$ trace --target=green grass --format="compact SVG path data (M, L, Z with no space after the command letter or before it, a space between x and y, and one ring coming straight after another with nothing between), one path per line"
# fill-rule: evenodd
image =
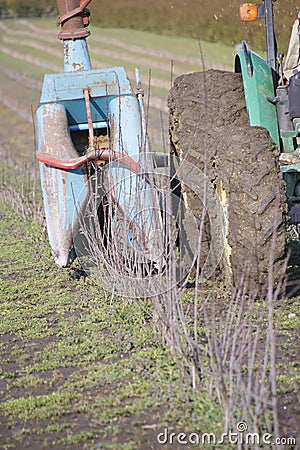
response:
M45 72L44 68L39 67L31 63L24 61L23 61L21 66L19 60L11 56L5 54L1 52L1 48L0 50L1 56L1 63L3 63L3 66L23 75L29 77L34 80L40 81L42 80L45 73Z
M9 205L1 201L0 208L1 219L0 252L1 275L0 280L0 298L2 370L0 374L0 380L6 387L2 391L0 413L10 425L10 431L0 441L4 448L13 448L19 442L40 442L41 448L50 448L46 445L81 445L85 448L105 448L113 441L116 448L143 448L143 439L155 442L155 435L164 425L174 429L178 426L190 431L198 426L198 414L201 410L201 424L208 429L218 430L221 422L220 409L211 402L206 393L196 395L182 377L168 350L159 341L152 323L152 308L149 302L136 303L126 299L112 298L89 280L77 279L73 270L60 270L54 266L43 228L24 220L13 211ZM150 433L145 425L156 424ZM128 419L131 424L126 433L125 423ZM211 424L212 415L216 418L215 424ZM38 429L38 436L33 436Z
M169 352L158 338L152 323L152 306L148 301L137 302L108 295L89 279L79 278L73 269L60 270L54 266L43 227L17 215L10 205L0 200L1 229L0 238L0 325L2 364L0 381L5 388L0 395L0 422L9 424L9 430L3 436L4 424L0 433L0 441L5 450L26 442L39 443L41 449L57 446L88 449L143 449L155 443L156 435L167 427L169 431L202 432L221 433L222 417L219 407L209 398L205 388L195 391L190 388L189 377L184 378ZM295 331L299 326L299 299L278 304L275 319L280 341L279 350L283 353L278 360L278 395L295 397L299 376Z
M131 29L114 29L106 28L104 29L91 26L91 36L88 40L92 41L95 35L95 38L103 36L108 39L117 40L130 46L134 46L143 48L152 52L157 52L157 55L164 52L168 52L176 61L176 56L190 58L200 59L198 39L196 38L189 38L177 36L172 36L160 35L150 32ZM223 42L215 43L204 41L200 38L201 45L203 48L204 56L207 57L209 62L220 62L220 64L230 64L235 49L227 45L221 44Z
M25 56L30 57L33 59L33 63L35 66L34 59L37 58L40 62L41 60L46 68L48 63L55 64L57 64L57 66L61 65L63 72L62 62L62 58L60 58L59 53L59 51L56 57L48 53L47 52L45 56L45 51L30 47L30 45L26 45L26 40L23 40L22 43L18 44L17 46L14 44L6 43L5 46L13 51L15 50L21 55L27 55ZM27 61L25 60L25 62L29 62Z
M0 87L5 86L5 96L13 98L15 102L17 98L21 98L21 104L27 104L27 110L30 115L30 105L32 105L35 109L38 103L38 99L37 90L28 88L24 89L22 85L16 86L16 81L7 77L4 73L0 73Z

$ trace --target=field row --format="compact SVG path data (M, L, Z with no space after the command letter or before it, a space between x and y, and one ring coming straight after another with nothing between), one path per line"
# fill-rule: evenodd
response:
M161 145L161 116L167 128L167 99L172 80L181 73L201 70L205 60L205 68L226 68L230 71L230 62L232 58L232 49L213 44L201 43L201 52L197 40L182 38L172 38L134 30L115 30L92 27L91 36L88 41L93 68L101 68L115 66L124 66L133 85L135 84L134 73L135 67L140 68L143 86L146 92L145 101L149 103L149 128L152 142ZM20 19L0 22L0 30L1 42L0 59L3 69L0 76L0 88L1 102L19 115L22 120L32 121L32 111L37 107L44 73L63 72L63 54L61 41L57 40L57 30L52 19L40 19L28 20ZM214 64L214 59L219 62Z

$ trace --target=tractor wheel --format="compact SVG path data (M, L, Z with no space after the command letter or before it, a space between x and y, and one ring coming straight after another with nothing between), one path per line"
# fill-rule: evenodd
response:
M169 95L171 149L182 161L186 161L204 172L218 194L222 207L225 236L224 251L219 266L223 275L234 285L245 278L256 285L264 283L268 272L274 228L276 229L276 243L273 250L273 267L278 273L285 250L286 236L285 221L286 209L284 184L278 166L278 151L266 129L249 126L245 103L243 86L241 75L223 71L211 70L206 72L185 74L177 78ZM196 217L200 217L202 209L201 203L184 183L182 188L186 202ZM219 230L215 230L207 224L205 228L206 237L212 243L219 239Z

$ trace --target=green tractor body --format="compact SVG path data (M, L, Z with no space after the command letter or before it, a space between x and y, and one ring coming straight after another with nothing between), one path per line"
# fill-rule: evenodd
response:
M267 98L274 98L275 92L272 71L271 67L260 57L249 49L244 41L241 49L239 49L237 54L235 72L242 72L247 110L249 117L250 126L261 126L267 129L275 143L280 147L280 139L279 132L276 109L272 103Z
M169 97L171 149L183 162L187 161L203 171L218 195L222 213L223 252L216 266L221 277L229 286L245 286L248 282L249 288L263 293L268 287L270 272L274 281L283 280L286 272L287 214L291 224L300 224L300 72L297 72L299 56L295 50L299 49L299 30L294 27L292 33L295 45L288 51L285 63L292 62L288 75L283 68L283 54L278 55L274 29L272 0L262 0L260 5L248 3L242 5L243 13L242 20L265 19L267 60L251 51L244 40L236 54L235 72L211 69L205 75L201 72L183 74L176 78ZM204 261L214 247L214 243L220 242L220 232L203 208L206 198L197 198L192 188L183 182L181 187L185 203L199 222L204 216L201 249L201 256ZM295 234L299 231L297 225L290 228Z
M253 20L252 8L256 8L257 13L254 18L265 19L267 61L266 61L250 50L244 40L237 52L235 63L235 72L241 72L243 80L246 104L250 125L263 127L267 129L270 135L280 150L281 171L284 175L286 186L286 191L289 207L289 218L292 223L298 223L300 219L300 150L299 146L300 126L300 73L296 66L288 81L284 79L283 54L279 54L277 59L277 47L274 29L273 12L273 0L266 0L260 5L249 4L241 5L241 19L247 21ZM298 30L300 29L300 18L298 17Z

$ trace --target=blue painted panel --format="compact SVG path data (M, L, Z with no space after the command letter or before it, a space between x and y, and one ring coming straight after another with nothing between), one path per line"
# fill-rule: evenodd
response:
M88 48L87 44L86 39L69 39L64 41L64 72L72 72L92 69L91 64Z
M65 108L67 112L69 123L69 125L74 125L87 122L87 116L85 100L83 99L63 101L60 102ZM107 121L107 116L108 104L110 100L115 97L101 97L97 98L90 98L90 104L93 122L98 122Z
M56 74L45 74L40 103L58 102L66 100L74 100L83 98L83 88L88 86L91 90L91 96L95 98L98 97L103 97L128 94L133 94L125 71L123 67L116 67L112 69L101 69L85 71Z

